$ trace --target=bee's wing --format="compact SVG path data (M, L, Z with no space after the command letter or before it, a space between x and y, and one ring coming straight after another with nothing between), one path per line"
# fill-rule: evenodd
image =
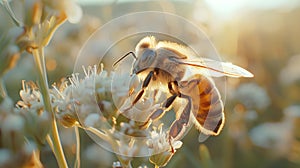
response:
M238 66L228 62L221 62L205 58L201 59L185 59L169 58L172 60L180 64L182 64L198 68L203 68L208 71L209 75L215 77L227 76L232 77L253 77L253 74L246 70Z

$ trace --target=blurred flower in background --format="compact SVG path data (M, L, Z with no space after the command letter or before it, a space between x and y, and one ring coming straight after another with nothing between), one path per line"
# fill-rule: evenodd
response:
M300 55L296 55L289 58L289 59L287 63L283 69L281 70L279 78L281 83L284 85L287 85L295 83L300 81L300 69L299 65L300 61Z
M263 148L268 149L268 153L277 157L285 157L290 160L294 162L299 163L300 154L299 149L299 144L300 142L298 138L299 135L297 130L299 125L300 117L300 105L287 107L284 111L284 117L281 122L265 123L254 127L250 132L250 137L253 143L258 146Z
M263 109L270 105L270 101L269 97L267 94L265 90L261 87L254 83L246 83L248 84L243 84L238 87L234 92L234 99L238 100L241 103L248 109Z

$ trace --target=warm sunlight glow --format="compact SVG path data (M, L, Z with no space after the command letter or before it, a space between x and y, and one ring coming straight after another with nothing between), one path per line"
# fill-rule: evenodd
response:
M271 0L263 0L265 1L257 0L205 0L205 1L215 14L221 17L230 17L234 15L237 15L237 12L245 11L251 9L258 9L263 10L274 9L278 8L291 9L300 5L300 1L296 0L288 0L290 1L282 0L275 0L277 1Z

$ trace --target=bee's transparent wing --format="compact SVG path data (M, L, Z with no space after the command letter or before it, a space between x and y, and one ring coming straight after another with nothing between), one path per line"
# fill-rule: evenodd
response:
M180 64L182 64L198 68L203 68L208 71L209 75L215 77L227 76L232 77L253 77L253 74L246 70L238 66L228 62L221 62L205 58L199 59L185 59L169 58L172 60Z

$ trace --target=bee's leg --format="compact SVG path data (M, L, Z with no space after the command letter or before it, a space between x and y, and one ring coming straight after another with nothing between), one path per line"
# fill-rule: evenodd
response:
M149 73L143 82L142 88L141 89L135 97L130 106L126 109L123 111L127 111L131 109L141 98L144 94L145 90L148 86L150 82L154 75L154 71L150 71Z
M180 92L178 90L178 85L177 81L173 81L168 83L168 87L169 91L172 95L164 102L160 108L151 113L150 117L148 118L144 124L139 127L143 128L147 128L151 123L154 120L161 118L165 113L174 101L176 97L181 96Z
M160 118L164 115L167 110L171 105L174 101L178 95L175 94L171 96L161 105L163 106L159 108L152 112L150 116L143 125L140 126L140 128L146 128L150 125L152 121Z
M180 97L187 99L187 104L184 109L179 118L174 121L171 126L169 133L169 142L172 149L172 152L174 152L174 150L172 146L171 141L173 139L175 139L181 136L184 132L184 127L187 126L189 121L190 115L192 104L191 98L189 96L183 95Z

